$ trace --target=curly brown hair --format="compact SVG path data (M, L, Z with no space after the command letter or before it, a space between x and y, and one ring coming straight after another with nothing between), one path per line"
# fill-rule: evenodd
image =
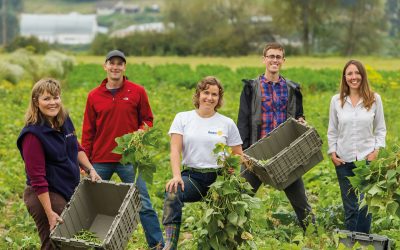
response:
M212 76L207 76L202 79L202 80L198 82L195 93L194 92L193 99L193 103L194 105L198 110L199 106L199 102L200 92L209 88L210 85L215 86L217 86L219 90L219 97L218 102L214 109L215 111L223 105L223 100L224 90L221 84L221 83L216 77Z

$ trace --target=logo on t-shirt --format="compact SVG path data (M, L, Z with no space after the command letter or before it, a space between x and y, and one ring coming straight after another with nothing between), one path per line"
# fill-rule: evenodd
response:
M209 134L217 135L218 136L222 136L223 134L223 133L222 129L217 129L214 131L209 130L208 133Z

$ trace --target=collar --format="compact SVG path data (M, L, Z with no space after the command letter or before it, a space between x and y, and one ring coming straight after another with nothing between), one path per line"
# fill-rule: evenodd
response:
M108 81L108 78L106 78L101 82L100 86L103 88L100 88L104 91L109 91L109 89L107 89L106 85ZM127 79L124 75L123 77L123 81L121 87L117 89L123 89L124 85L125 87L125 81L126 83Z
M263 74L260 76L260 80L261 84L273 84L275 85L280 84L278 85L283 86L286 82L286 80L280 75L279 74L278 82L267 81L266 76L265 78L265 74Z
M348 103L352 106L353 105L349 96L345 96L344 99L344 101ZM356 105L357 106L363 103L363 99L362 96Z

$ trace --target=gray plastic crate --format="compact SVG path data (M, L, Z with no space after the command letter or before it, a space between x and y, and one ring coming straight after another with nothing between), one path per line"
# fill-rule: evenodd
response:
M138 191L135 185L124 183L118 183L107 181L102 181L94 183L87 179L83 179L75 190L74 194L61 215L65 223L56 225L50 236L53 246L57 249L86 249L90 248L101 249L124 249L128 241L139 222L139 212L141 205ZM73 239L74 235L82 229L95 233L102 243L98 244L81 240Z
M260 179L263 183L268 184L280 190L284 189L308 171L317 164L323 160L323 156L321 151L322 141L316 130L312 127L301 124L294 119L289 119L281 124L265 137L261 139L248 148L244 152L252 162L252 170ZM266 164L261 164L258 160L268 160Z
M339 242L344 244L347 247L352 248L356 242L358 242L363 246L373 246L375 250L390 250L391 248L391 242L389 238L385 236L382 236L374 234L368 234L356 232L351 232L353 231L335 229L335 233L339 234Z

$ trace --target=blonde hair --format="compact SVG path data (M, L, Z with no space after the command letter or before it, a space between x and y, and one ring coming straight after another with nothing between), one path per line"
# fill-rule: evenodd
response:
M61 95L61 87L60 83L56 80L51 78L44 78L35 83L32 89L31 96L28 108L25 115L25 126L31 125L35 125L42 124L47 121L49 122L47 118L43 115L39 108L38 103L39 97L46 92L53 96ZM68 114L60 102L60 110L54 120L52 124L54 128L59 129L63 125Z
M215 111L222 106L223 102L224 89L223 88L220 81L215 77L213 76L208 76L199 81L197 85L196 90L193 96L193 103L194 105L198 110L199 106L199 102L200 92L209 88L209 85L217 86L219 90L219 97L218 102L214 109Z
M346 78L346 69L351 65L352 65L356 66L362 78L359 92L363 100L364 107L368 110L370 109L372 105L375 101L374 93L370 88L367 76L366 70L362 63L360 61L356 60L349 60L345 65L343 69L340 87L340 97L341 105L343 108L345 100L344 102L345 97L349 96L350 92L350 89L347 83Z

